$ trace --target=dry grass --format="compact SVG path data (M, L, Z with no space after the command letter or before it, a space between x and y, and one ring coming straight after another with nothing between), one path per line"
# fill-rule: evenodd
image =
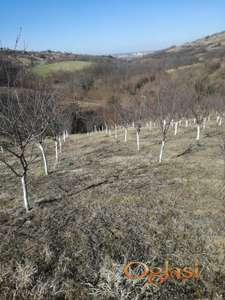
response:
M141 131L141 148L138 154L136 150L134 129L128 129L128 143L123 142L123 131L119 132L118 140L99 132L91 136L83 135L72 135L63 146L63 152L57 170L53 170L49 177L44 177L40 158L36 161L33 167L29 184L33 209L27 216L21 207L20 185L7 170L2 170L0 181L0 221L1 225L0 236L1 269L0 274L0 299L172 299L222 299L225 295L224 283L225 275L225 244L224 231L225 219L223 161L220 155L218 136L219 130L212 122L202 134L202 140L200 145L195 144L195 130L191 128L181 128L176 137L171 133L165 148L164 162L160 165L157 163L160 145L159 130L150 131L147 127ZM169 281L158 289L150 288L144 290L125 279L121 271L124 263L133 259L141 261L152 261L157 265L161 265L167 257L175 265L191 265L196 257L200 259L202 272L199 284L193 282L177 283ZM49 164L54 165L54 143L47 141ZM190 154L176 157L193 144Z

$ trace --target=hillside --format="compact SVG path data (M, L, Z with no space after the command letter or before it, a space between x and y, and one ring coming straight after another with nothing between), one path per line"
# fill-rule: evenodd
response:
M130 59L119 59L109 56L87 56L49 51L43 52L31 52L7 50L0 51L0 283L0 299L5 300L178 300L225 300L225 217L225 120L225 33L220 33L184 45L163 50ZM129 262L135 262L128 270L130 276L126 276L125 267Z
M21 207L19 183L7 169L3 168L0 180L0 195L1 203L0 218L1 230L0 259L2 273L0 295L2 299L10 299L12 292L19 299L102 299L120 299L122 293L129 292L132 296L124 299L134 299L141 291L140 287L132 285L132 280L125 281L122 275L122 268L127 260L152 261L158 266L162 265L168 256L172 266L193 264L196 257L200 260L202 273L200 281L187 280L183 282L169 280L163 285L155 289L151 287L142 291L143 295L157 299L213 299L209 297L216 290L219 295L225 295L224 284L224 258L225 252L224 225L224 197L223 160L221 156L218 141L219 132L214 116L203 134L201 145L195 145L195 128L181 126L176 137L170 132L169 139L165 152L165 161L160 166L157 161L159 150L159 132L157 128L151 131L147 128L142 129L140 140L140 152L136 152L135 139L135 129L128 128L128 142L124 143L124 130L118 131L118 139L103 132L94 133L90 136L84 135L71 135L64 144L58 168L54 170L54 145L49 139L47 149L51 174L47 177L43 176L42 162L38 157L31 171L29 185L33 210L26 216ZM191 146L190 151L182 155Z

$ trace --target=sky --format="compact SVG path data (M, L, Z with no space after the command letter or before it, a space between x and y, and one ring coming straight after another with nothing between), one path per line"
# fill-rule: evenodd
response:
M25 44L26 50L56 50L86 54L110 54L163 49L172 45L178 45L218 32L225 30L225 0L1 0L0 5L0 46L14 48L16 38L21 26L22 34L18 48L23 49Z

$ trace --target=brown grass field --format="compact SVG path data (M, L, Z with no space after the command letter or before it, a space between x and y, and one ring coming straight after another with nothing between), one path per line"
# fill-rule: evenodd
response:
M180 127L176 138L171 130L165 149L163 162L160 166L157 161L160 147L159 129L142 128L140 139L140 153L136 151L135 132L132 128L128 129L128 142L124 142L123 130L119 132L118 140L101 132L88 135L71 135L64 143L59 165L55 171L52 167L54 160L54 143L49 139L47 143L48 162L52 173L47 177L43 176L42 161L38 157L30 171L29 190L33 209L26 215L22 207L20 182L1 165L0 190L0 299L203 299L225 299L225 213L224 160L219 148L221 130L212 121L202 133L199 146L195 142L196 129ZM180 282L168 281L158 288L150 286L144 289L123 277L122 268L127 261L135 260L160 265L168 258L173 265L192 265L196 258L200 260L201 274L199 282L190 281ZM180 156L191 145L190 152Z

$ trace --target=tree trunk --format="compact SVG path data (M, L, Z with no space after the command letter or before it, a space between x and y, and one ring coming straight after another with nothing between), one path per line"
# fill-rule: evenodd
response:
M55 140L55 168L58 164L58 142L59 141Z
M188 125L188 121L187 119L185 124L187 125L185 125L187 129Z
M140 142L139 133L138 130L136 134L137 146L137 150L140 151Z
M150 120L149 124L149 128L151 131L152 127L152 122Z
M163 162L162 161L163 152L165 144L165 142L166 141L162 140L160 151L159 159L159 163Z
M66 138L66 133L67 132L63 131L63 140L65 144Z
M206 118L204 118L203 123L203 130L207 129L206 128Z
M58 137L59 145L59 152L61 155L62 151L62 145L60 136Z
M115 125L115 139L119 138L118 137L117 129L117 125Z
M24 206L26 210L27 213L30 210L30 206L28 196L27 188L26 173L24 173L24 174L21 178L22 187L23 195Z
M42 143L38 143L38 146L41 151L43 160L44 166L45 175L48 175L48 169L46 155L45 151L43 147Z
M174 134L176 137L177 133L178 127L178 122L175 122L175 129Z
M166 124L166 120L163 120L163 131L165 131Z
M196 140L199 141L200 139L200 126L201 125L197 124L197 133Z
M127 141L127 128L125 128L125 134L124 139L126 143Z

